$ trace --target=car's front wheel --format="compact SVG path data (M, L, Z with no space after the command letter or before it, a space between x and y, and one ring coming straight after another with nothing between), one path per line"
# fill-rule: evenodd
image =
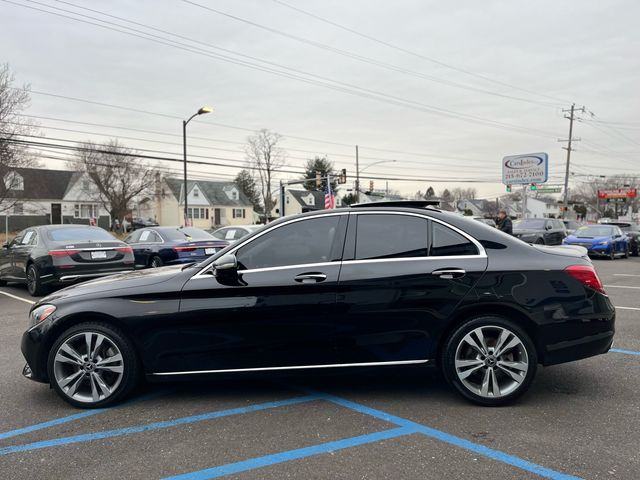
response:
M449 384L466 398L477 404L488 406L500 406L513 401L525 392L529 387L537 369L537 356L535 348L529 336L520 328L512 322L501 317L493 316L486 316L476 318L461 325L448 337L442 350L441 365L445 377Z
M53 345L48 358L48 372L51 385L64 400L77 407L86 408L104 407L120 400L129 394L137 385L140 373L139 363L132 344L125 334L118 329L102 322L91 322L76 325L65 331Z

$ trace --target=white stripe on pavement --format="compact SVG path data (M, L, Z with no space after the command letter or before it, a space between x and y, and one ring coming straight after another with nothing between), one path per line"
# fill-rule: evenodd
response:
M640 274L611 274L614 276L634 277L640 277Z
M640 289L640 286L631 286L613 285L604 285L605 288L614 288L633 289Z
M634 307L627 307L615 306L616 309L625 310L627 310L640 311L640 308Z
M0 291L0 295L1 294L14 299L30 304L34 304L35 302L36 301L32 301L9 293L8 292Z

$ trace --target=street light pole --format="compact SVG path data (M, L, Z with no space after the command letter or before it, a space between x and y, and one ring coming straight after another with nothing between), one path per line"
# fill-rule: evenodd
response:
M204 114L211 113L214 109L206 106L201 108L187 120L183 120L182 124L183 126L183 185L184 207L184 227L188 226L189 222L188 212L187 187L187 149L186 128L188 123L195 117Z

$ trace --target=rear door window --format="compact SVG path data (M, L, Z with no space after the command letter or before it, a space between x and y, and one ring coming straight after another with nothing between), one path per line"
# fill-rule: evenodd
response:
M431 256L448 256L471 255L476 255L479 253L477 247L469 240L461 234L446 226L434 221L432 224L433 238L430 253Z
M360 214L358 217L356 233L356 247L355 258L359 260L416 257L428 256L428 241L429 223L426 218L407 215L379 214Z

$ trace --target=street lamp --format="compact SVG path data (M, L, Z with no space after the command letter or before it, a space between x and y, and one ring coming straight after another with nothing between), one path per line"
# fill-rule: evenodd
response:
M384 163L393 163L398 161L394 159L392 160L384 160L378 161L368 165L363 168L356 171L356 179L357 177L356 186L356 196L359 200L359 186L360 174L370 167Z
M186 128L187 124L195 117L200 115L210 113L214 111L212 107L203 106L194 114L187 120L183 120L183 149L184 171L184 223L185 227L188 226L189 220L188 216L187 187L187 151Z

